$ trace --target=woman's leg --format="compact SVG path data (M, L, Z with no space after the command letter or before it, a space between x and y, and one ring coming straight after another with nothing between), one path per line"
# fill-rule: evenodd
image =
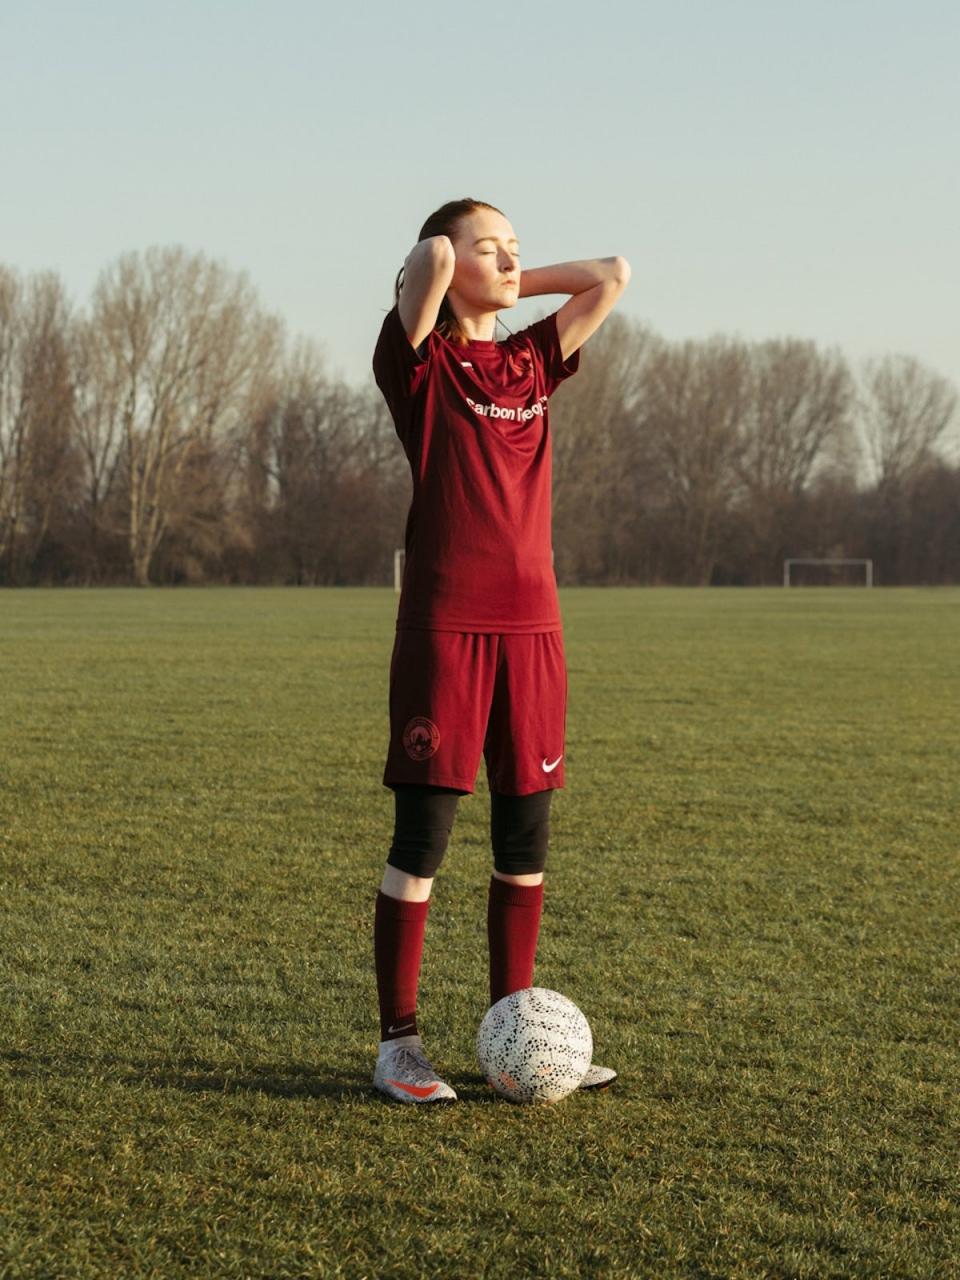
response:
M543 874L549 842L549 812L552 789L522 796L514 796L491 792L491 840L494 857L494 869L488 892L488 932L491 1005L507 995L532 985L543 898Z
M374 934L374 947L382 1042L418 1033L416 1015L418 984L432 881L444 855L454 819L459 792L439 787L399 786L395 788L395 825L393 841L376 903Z
M456 1092L439 1077L423 1051L416 1020L417 989L432 879L443 857L452 825L459 792L431 786L396 786L395 791L396 818L393 842L376 904L374 943L381 1026L381 1039L373 1080L375 1088L395 1102L422 1104L455 1102Z
M488 912L488 932L490 952L490 987L491 1005L513 992L533 985L534 962L542 908L543 876L549 837L549 813L551 790L522 796L491 795L491 828L495 868L490 884ZM616 1070L592 1064L578 1087L582 1089L604 1089L616 1079Z

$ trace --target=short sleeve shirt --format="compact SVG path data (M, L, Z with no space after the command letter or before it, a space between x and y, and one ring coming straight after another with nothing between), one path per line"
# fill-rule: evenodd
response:
M384 319L373 358L374 377L385 398L411 468L414 489L405 534L406 558L397 627L484 633L539 633L561 629L551 542L551 447L547 401L557 385L579 368L579 350L563 360L554 312L501 342L475 340L459 346L433 330L418 350L411 346L395 306Z

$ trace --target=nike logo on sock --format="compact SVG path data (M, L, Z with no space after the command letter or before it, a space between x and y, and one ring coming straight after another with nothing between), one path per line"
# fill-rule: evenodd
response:
M542 762L542 767L543 771L548 773L553 771L557 766L562 758L562 754L549 764L545 757Z
M399 1026L390 1026L388 1029L388 1034L394 1034L406 1030L412 1029L416 1024L413 1022Z
M439 1085L435 1083L428 1086L418 1086L392 1079L387 1079L387 1083L396 1087L420 1099L424 1099L432 1095L437 1089Z

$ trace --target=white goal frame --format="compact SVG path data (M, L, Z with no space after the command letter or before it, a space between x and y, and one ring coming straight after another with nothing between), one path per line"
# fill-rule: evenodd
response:
M396 593L401 593L405 561L405 548L397 548L394 552L394 589Z
M803 558L784 559L784 572L783 583L784 587L791 587L791 567L795 565L819 565L823 566L860 565L865 567L865 578L864 585L868 588L873 587L873 559L825 559Z

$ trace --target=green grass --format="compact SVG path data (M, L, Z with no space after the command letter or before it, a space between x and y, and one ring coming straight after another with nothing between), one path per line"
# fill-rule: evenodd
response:
M485 1008L486 788L462 803L428 923L419 1012L428 1049L464 1101L438 1110L389 1106L368 1088L378 1038L370 940L373 904L390 833L391 797L380 785L395 597L385 590L208 590L0 592L0 1276L459 1277L946 1277L960 1274L957 1080L960 1076L960 590L570 590L563 593L570 681L566 791L558 795L536 982L568 993L591 1018L599 1059L623 1073L615 1089L548 1108L516 1108L495 1098L477 1076L472 1039Z

